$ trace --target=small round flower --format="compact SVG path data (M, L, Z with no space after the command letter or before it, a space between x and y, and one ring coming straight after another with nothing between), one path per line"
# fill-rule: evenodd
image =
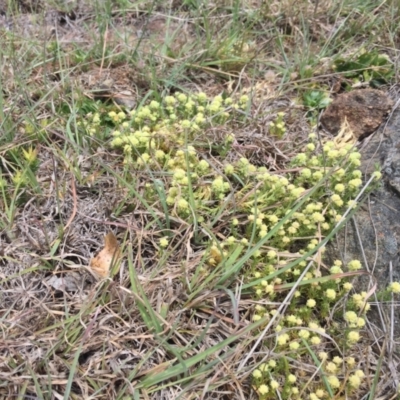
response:
M272 379L270 382L270 385L271 389L276 390L279 388L279 383L275 380Z
M264 363L263 364L259 364L261 365L257 368L262 372L266 372L270 369L269 368L268 364Z
M226 175L231 175L235 172L234 167L233 165L229 164L225 166L224 170Z
M340 366L343 362L343 359L341 357L337 356L336 355L333 359L333 361L336 365Z
M207 161L203 159L204 160L201 160L198 164L198 168L203 172L207 171L209 167L209 165Z
M352 331L348 333L347 338L350 344L353 344L359 341L360 337L359 333L356 331Z
M318 212L314 212L311 217L312 221L316 223L320 222L324 222L325 220L324 216L320 213Z
M265 287L265 292L266 294L270 294L274 292L274 286L270 284Z
M302 329L300 331L299 329L298 336L303 339L308 339L310 335L310 332L308 330Z
M269 252L268 250L267 257L271 259L276 258L277 254L276 251L272 250L270 250Z
M360 317L360 318L357 319L356 326L359 328L363 328L365 325L366 324L365 319L364 319Z
M317 336L312 336L310 339L310 343L314 345L319 345L321 342L321 338L320 338Z
M328 359L328 353L324 352L319 352L318 355L319 358L323 361Z
M348 380L349 384L352 388L358 388L361 384L361 379L356 375L350 375Z
M294 158L294 162L301 165L306 164L307 160L309 156L304 153L300 153Z
M312 174L311 170L308 168L303 168L301 172L300 173L301 177L302 177L306 179L310 178Z
M310 143L306 145L306 149L309 151L311 151L311 152L315 150L315 146L314 143Z
M353 260L348 263L348 267L349 271L356 271L362 268L362 266L359 260Z
M168 205L172 206L175 202L175 197L169 196L167 196L166 201Z
M306 307L313 308L316 306L316 301L313 299L308 299L306 305L308 306Z
M181 126L186 129L190 128L191 126L191 122L188 120L182 120L181 122Z
M164 99L165 104L169 106L173 106L176 102L176 99L172 96L166 96Z
M263 384L259 386L258 391L261 395L267 394L269 391L269 389L267 385Z
M258 232L258 237L263 238L266 236L267 236L268 232L265 230L260 230L259 234Z
M336 184L334 190L335 188L335 191L339 193L343 193L345 189L345 186L344 185L339 183L340 184Z
M332 202L339 207L341 207L343 205L343 201L339 195L337 194L333 194L331 197Z
M342 215L338 214L335 216L335 222L337 222L337 223L341 221L342 217Z
M380 171L376 171L371 175L377 180L378 180L382 177L382 173Z
M114 138L111 142L111 146L114 147L118 147L122 146L123 142L124 143L122 138L118 137Z
M358 178L354 179L353 179L348 182L348 185L352 188L356 189L360 186L362 185L362 180Z
M322 171L315 171L312 176L315 181L320 181L323 177L324 176Z
M327 289L325 293L327 298L331 300L334 300L336 298L336 294L335 290L331 289Z
M165 156L165 155L164 151L160 150L156 150L155 154L155 158L158 160L163 160Z
M358 318L357 314L353 311L349 311L345 313L344 319L351 324L355 324L356 323Z
M298 395L299 393L299 389L296 387L292 387L291 389L291 393L295 395Z
M355 375L356 375L361 378L364 378L365 377L365 373L361 370L357 370L355 371Z
M351 290L353 287L353 285L349 282L345 282L343 285L343 289L347 292Z
M176 181L180 181L186 177L186 171L181 168L177 168L174 173L173 178Z
M260 250L256 250L255 252L254 250L253 257L256 258L260 257L261 253L261 251Z
M389 286L388 288L390 292L395 293L393 294L397 294L400 293L400 282L392 282Z
M278 345L282 346L286 344L287 343L289 339L289 335L287 334L282 334L277 337L277 341Z
M337 368L336 364L332 362L328 362L325 367L325 368L328 373L335 374L337 370Z
M236 238L234 236L230 236L226 239L226 243L229 245L230 245L234 244L236 242Z
M343 272L342 268L336 265L334 265L334 266L330 268L330 273L333 274L339 274Z
M185 199L181 198L181 200L180 198L177 205L179 210L184 211L188 210L189 204Z
M347 357L346 359L346 363L349 367L353 367L354 366L356 362L354 357Z
M239 101L241 104L246 103L249 101L249 96L245 95L242 95L239 100Z
M293 384L294 383L295 383L297 379L295 375L293 374L289 374L287 377L288 382Z
M206 94L203 92L199 92L196 97L197 97L197 100L203 103L207 101L207 99L208 99Z
M262 372L260 371L261 370L255 369L252 374L255 379L258 379L262 377Z
M328 382L332 388L336 389L340 387L340 382L338 378L336 376L332 375L327 378Z
M271 215L269 216L268 217L268 218L272 224L274 224L278 222L279 220L279 218L275 215Z
M273 360L271 360L268 362L268 366L271 368L275 368L277 364L275 360L271 359Z
M164 248L168 246L169 242L167 237L164 237L160 239L159 243L160 247Z
M300 346L300 344L299 343L294 341L295 342L291 342L289 345L289 348L292 350L297 350Z
M176 96L177 100L181 103L185 103L187 101L187 97L186 95L182 93L180 93L176 94Z

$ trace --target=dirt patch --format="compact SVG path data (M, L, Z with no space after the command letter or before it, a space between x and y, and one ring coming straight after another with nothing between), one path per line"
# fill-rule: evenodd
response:
M345 93L338 96L328 107L321 117L320 121L324 128L333 134L337 134L346 119L356 138L364 137L375 131L380 125L394 103L385 93L378 90L370 89L363 90L355 90L349 93Z

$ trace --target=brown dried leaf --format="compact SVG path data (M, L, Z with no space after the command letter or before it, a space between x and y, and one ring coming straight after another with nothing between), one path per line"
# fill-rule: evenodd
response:
M345 117L339 132L333 141L338 149L342 148L348 144L353 145L357 142L357 138L354 133L349 123L348 122L346 117Z
M105 237L105 245L103 249L99 253L99 254L90 261L90 266L92 271L97 275L103 278L108 277L112 264L117 262L120 257L120 252L118 243L117 239L113 233L109 232Z

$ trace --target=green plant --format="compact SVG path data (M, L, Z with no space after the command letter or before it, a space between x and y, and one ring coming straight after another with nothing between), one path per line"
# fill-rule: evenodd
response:
M395 71L392 63L387 55L379 53L376 51L366 51L361 54L349 59L340 58L334 61L334 66L335 70L352 80L353 84L360 82L368 83L374 87L380 86L389 82L393 76Z
M269 132L270 134L279 138L282 138L285 132L286 132L285 123L283 118L286 114L282 112L279 112L275 120L270 122L269 127Z
M331 100L326 92L319 90L308 90L302 95L302 100L304 105L308 110L307 115L310 120L314 121L319 112L323 109L327 107L332 100Z
M224 160L234 140L234 135L228 134L217 141L204 135L208 128L240 122L243 114L236 112L247 107L248 96L234 98L218 96L210 99L203 93L191 94L177 93L157 101L152 100L129 113L112 111L107 114L114 126L111 146L119 150L129 171L145 171L149 180L142 195L145 202L164 210L166 218L177 218L197 227L195 245L204 252L204 262L200 264L188 287L188 296L194 296L207 286L222 286L228 289L238 275L245 279L244 290L257 301L280 305L286 290L297 287L287 309L287 316L280 316L276 306L255 306L253 321L267 327L276 318L274 341L280 353L290 354L291 359L309 362L321 346L323 335L333 335L341 348L350 349L360 338L358 330L364 326L365 320L354 313L367 312L369 305L365 306L366 293L354 294L344 317L333 327L324 327L324 322L335 304L353 289L348 277L358 274L362 264L354 259L345 268L339 260L324 273L314 257L323 254L323 245L342 220L344 209L355 210L361 185L360 154L349 145L338 149L333 142L326 142L318 153L316 136L311 134L303 151L292 159L291 168L297 172L284 175L272 174L264 167L257 167L244 157L228 163ZM290 362L271 361L256 368L253 373L255 387L261 399L274 399L277 389L283 399L295 398L306 389L310 397L325 393L338 393L339 358L329 361L325 356L320 360L322 380L308 385L293 369ZM362 376L349 360L347 383L349 392L354 393L361 382ZM99 115L89 115L85 125L88 132L98 128ZM165 256L171 244L163 234L158 241ZM220 167L209 162L206 149L211 149L215 157L221 157ZM161 176L165 203L159 205L160 193L156 185ZM278 115L275 134L282 134L283 113ZM315 104L320 106L324 98L316 96ZM266 339L264 346L270 349L273 343ZM214 235L213 230L223 234L223 240Z

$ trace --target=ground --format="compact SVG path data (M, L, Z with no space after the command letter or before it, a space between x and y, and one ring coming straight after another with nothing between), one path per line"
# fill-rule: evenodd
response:
M0 1L0 360L0 397L51 399L203 399L396 398L399 384L397 353L388 354L396 339L385 335L392 321L385 328L370 325L362 307L357 320L366 324L357 343L349 347L345 340L353 328L345 313L357 307L356 292L344 295L343 282L361 273L324 264L321 250L338 229L334 218L348 215L328 199L341 182L332 183L328 174L307 187L306 175L320 166L307 167L295 158L306 150L314 161L332 135L318 128L319 114L337 94L370 85L384 92L397 81L400 38L398 1L347 0L336 2L189 0L169 2L71 1ZM318 204L312 214L317 219L312 237L295 232L277 238L278 232L311 198ZM343 295L340 300L314 312L304 296L315 296L325 306L323 295L333 292ZM269 202L263 211L265 230L252 223L249 213L257 218L257 195ZM132 141L142 139L144 120L153 134L137 155ZM310 343L301 326L307 321L306 332L322 335L322 344ZM288 272L303 262L310 262L298 280ZM124 121L135 127L137 135L126 140ZM271 183L269 193L259 192L261 175ZM308 190L279 195L290 184ZM205 122L190 110L204 108ZM176 123L168 102L177 102ZM285 348L285 332L295 345ZM323 168L340 168L331 159ZM303 276L310 281L296 290ZM338 151L327 147L327 157ZM367 284L358 291L372 290ZM354 190L348 200L358 198ZM381 301L390 301L384 292Z

